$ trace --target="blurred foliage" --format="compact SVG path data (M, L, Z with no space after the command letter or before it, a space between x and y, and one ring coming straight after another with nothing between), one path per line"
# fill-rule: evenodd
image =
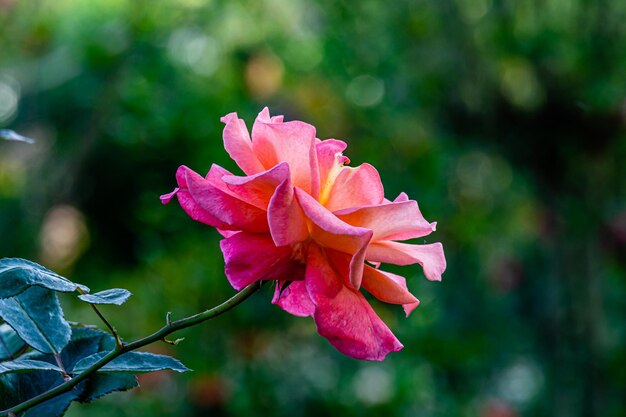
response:
M168 309L176 318L218 303L233 293L224 277L217 232L190 220L176 205L161 207L157 196L173 189L175 170L180 163L205 173L213 162L239 173L222 148L220 116L236 110L250 125L262 107L317 126L318 136L345 139L353 166L367 161L379 169L389 198L404 190L419 202L426 219L438 221L439 229L428 241L443 241L449 264L443 283L427 283L418 267L398 268L423 304L406 320L400 308L376 303L374 307L406 346L381 364L358 362L339 355L319 336L310 320L292 317L271 305L268 289L220 320L185 332L182 345L157 347L181 358L196 372L181 376L162 373L140 379L143 389L70 410L71 416L145 415L310 416L623 416L626 412L626 326L624 322L626 289L626 2L615 0L503 0L295 1L112 0L0 1L0 126L38 140L36 145L0 142L0 255L34 259L98 290L120 285L137 295L134 304L107 314L129 340L160 326ZM84 307L69 305L76 315L94 321Z

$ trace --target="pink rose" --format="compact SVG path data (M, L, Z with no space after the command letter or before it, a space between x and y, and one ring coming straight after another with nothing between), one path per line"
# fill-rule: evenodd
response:
M217 228L224 237L220 244L225 260L225 273L232 286L238 290L258 280L278 280L272 302L293 315L312 316L320 334L342 353L358 359L383 360L389 352L401 350L403 346L376 314L360 291L361 286L381 301L402 305L407 315L420 303L407 289L405 278L377 269L381 262L402 265L420 263L428 280L440 280L446 266L442 245L438 243L419 245L397 242L426 236L435 230L436 223L429 223L423 217L416 202L402 193L394 201L386 200L377 169L367 163L354 168L343 165L350 162L342 153L347 145L336 139L318 140L314 126L299 121L283 122L283 116L271 117L266 107L258 116L253 126L251 139L244 121L231 112L220 120L226 124L223 135L225 149L246 175L237 176L214 164L204 178L185 166L179 168L176 175L178 188L161 198L165 205L176 195L181 206L193 219Z

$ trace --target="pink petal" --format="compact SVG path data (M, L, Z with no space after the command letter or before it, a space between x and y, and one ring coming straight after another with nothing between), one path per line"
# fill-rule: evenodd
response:
M315 128L307 123L296 121L292 121L284 123L276 123L271 121L266 107L258 116L252 130L252 148L257 158L266 169L270 168L281 162L287 162L290 166L293 184L317 197L319 193L319 176L317 162L317 155L315 151Z
M266 105L257 116L257 120L264 123L269 123L274 122L274 118L270 116L269 108ZM281 120L276 123L282 123L282 118ZM274 116L277 117L282 117L280 116Z
M265 232L269 230L265 211L246 202L232 195L225 191L226 184L219 180L210 172L207 176L210 180L205 179L186 167L182 167L186 185L189 192L189 201L185 201L195 210L200 209L214 218L219 220L220 224L213 224L205 222L221 229L240 230L252 232ZM178 195L181 206L182 184ZM220 167L214 165L211 170L220 170ZM188 209L183 207L188 213Z
M224 168L216 164L212 164L209 171L205 177L206 180L223 191L229 193L228 187L226 183L224 183L223 178L226 176L234 176L233 174Z
M235 234L239 233L239 231L227 230L220 229L216 229L223 237L227 238L234 235Z
M220 245L225 261L225 273L230 283L236 290L240 290L246 286L259 280L268 280L272 279L287 280L302 279L303 271L302 265L291 260L291 247L285 247L277 248L268 234L256 234L241 232L220 241Z
M399 285L408 290L406 284L406 280L404 277L386 272L384 272L388 278L395 281ZM405 312L406 317L409 317L412 311L416 309L420 303L416 298L416 301L402 305Z
M297 201L294 194L294 188L288 176L276 189L274 194L271 199L268 209L268 220L271 234L276 246L290 245L296 243L304 241L309 237L309 233L304 213Z
M305 283L304 281L291 281L289 282L283 281L277 283L272 303L277 305L287 312L296 316L304 317L313 315L315 307L308 294ZM283 287L288 284L286 288Z
M180 189L181 188L177 187L171 192L166 194L161 195L160 198L162 204L169 204L169 203L178 192Z
M198 177L202 180L202 178L185 166L182 166L177 169L176 177L179 188L175 192L179 202L184 211L193 219L202 223L222 229L227 229L231 227L222 221L213 216L211 212L200 206L195 198L191 194L188 188L187 179L188 172ZM166 199L172 197L166 195Z
M409 304L404 304L403 307L406 317L410 317L409 316L419 305L419 300L418 302Z
M237 113L231 113L221 118L221 121L226 124L223 134L224 147L230 156L244 172L248 176L265 170L262 164L261 164L252 150L252 143L246 126L243 120L238 118Z
M366 265L363 272L363 287L375 297L384 302L395 304L411 304L420 302L408 291L405 278L394 274L376 269Z
M310 229L310 233L313 239L321 245L348 254L352 256L350 264L349 281L353 288L357 289L360 287L365 256L367 246L371 239L372 231L368 229L352 226L344 222L339 219L308 194L297 188L295 188L296 196L304 213L311 222Z
M231 175L224 175L220 178L226 186L228 192L247 203L267 211L270 200L279 184L285 181L289 181L290 174L289 167L286 163L281 163L270 169L253 175L243 177Z
M446 268L446 261L441 243L426 244L422 245L408 244L389 241L381 241L370 244L367 251L366 257L368 261L381 262L399 265L408 265L418 263L423 267L424 273L427 278L432 281L440 281L442 275Z
M309 293L316 307L313 317L320 335L324 337L338 350L342 353L357 359L381 361L386 357L388 353L400 350L404 347L376 314L363 296L357 291L344 286L342 281L325 259L321 249L315 245L311 245L308 255L305 282Z
M408 201L394 202L378 205L353 208L336 211L334 214L342 220L352 225L371 229L374 233L372 241L385 240L403 240L422 237L428 235L435 230L436 223L429 223L423 217L418 207L417 202L413 200Z
M407 194L403 192L401 192L394 200L394 202L400 202L409 201L409 198Z
M372 166L368 164L363 164L357 168L347 167L343 167L335 180L327 200L321 202L331 211L335 211L343 209L361 206L374 205L382 203L384 198L384 190L377 170Z
M316 142L316 150L319 169L320 187L320 201L327 200L333 184L338 174L340 173L344 163L348 163L349 159L341 154L348 147L345 142L333 139Z

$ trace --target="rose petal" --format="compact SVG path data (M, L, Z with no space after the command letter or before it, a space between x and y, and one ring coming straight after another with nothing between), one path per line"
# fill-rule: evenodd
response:
M404 347L376 314L363 296L357 291L344 286L341 277L337 276L333 268L327 262L321 250L315 245L311 245L308 256L305 280L308 292L315 305L314 320L320 335L324 337L339 351L354 358L366 360L381 361L386 357L388 353L400 350Z
M274 117L280 117L282 116L277 116L271 117L270 114L269 109L266 105L257 116L257 120L264 123L270 123L274 122ZM276 122L277 123L282 123L282 118L281 120Z
M268 209L268 221L271 235L276 246L282 246L304 241L309 237L309 233L305 216L302 209L296 200L294 193L294 188L288 176L276 189L274 194L271 199Z
M169 203L178 192L180 189L181 188L177 187L171 192L166 194L161 195L160 198L161 201L164 205Z
M291 247L276 247L269 235L240 232L220 241L220 245L225 261L225 273L230 283L236 290L240 290L246 286L259 280L268 280L272 279L285 280L302 279L302 267L291 260Z
M400 202L409 201L409 198L407 194L403 192L402 192L392 201L396 202Z
M388 278L395 281L399 285L408 290L406 284L406 280L404 277L386 272L380 271L386 274ZM409 317L412 311L416 309L420 303L416 298L416 301L411 303L403 304L403 310L405 311L406 317Z
M227 183L224 183L223 178L226 176L235 176L231 172L224 168L216 164L212 164L208 172L205 177L206 180L223 191L232 194L228 189Z
M305 283L304 281L290 281L285 289L284 286L287 285L287 281L282 281L277 284L272 302L272 303L277 305L287 312L296 316L304 317L313 315L315 307L308 294Z
M320 187L320 195L319 200L324 201L328 200L329 194L336 177L340 173L344 163L348 163L349 159L341 154L347 147L345 142L333 139L316 142L316 150L319 169Z
M427 278L432 281L440 281L442 275L446 268L446 261L441 243L426 244L422 245L409 244L387 241L381 241L370 244L367 250L366 257L368 261L389 263L399 265L408 265L418 263L423 267L424 273Z
M415 302L417 303L405 304L403 305L403 309L405 313L406 317L410 317L408 316L419 306L419 302Z
M352 226L344 222L339 219L308 194L297 188L295 188L296 195L305 215L311 222L310 229L310 233L313 239L323 246L351 255L349 281L354 289L358 289L361 283L363 266L365 257L365 251L373 233L371 230Z
M187 173L191 172L192 177L194 174L202 179L199 175L195 173L185 166L180 166L177 171L176 176L177 182L179 187L174 191L179 203L183 209L192 219L208 225L223 229L227 229L231 226L218 219L209 212L199 205L195 198L191 194L188 189L187 178Z
M235 234L239 233L239 231L227 230L220 229L216 229L223 237L227 238L234 235Z
M353 208L341 210L334 212L335 215L345 222L355 226L368 228L374 231L372 241L385 240L403 240L422 237L428 235L435 230L436 223L429 223L423 217L418 207L417 202L413 200L408 201L394 202L378 205Z
M255 232L265 232L269 230L265 210L260 209L234 196L226 190L227 186L223 181L216 179L216 175L208 173L207 180L188 168L184 166L184 179L192 202L187 202L198 207L222 223L210 225L223 229L240 230ZM177 194L180 202L183 188L181 185L181 191ZM221 168L214 165L211 171Z
M231 157L243 171L247 175L251 175L265 170L263 166L259 161L252 149L252 143L246 126L243 120L238 118L237 113L231 113L221 118L221 121L226 124L223 133L224 146L227 152Z
M269 203L279 184L289 179L290 175L289 166L285 163L281 163L270 169L253 175L243 177L231 175L225 175L220 178L226 185L229 192L247 203L267 211Z
M382 203L384 198L384 190L377 170L372 166L368 164L363 164L356 168L348 167L343 167L341 171L336 178L326 201L322 200L321 203L331 211L335 211L355 207L371 205L376 205Z
M257 158L267 170L281 162L287 162L290 166L293 184L303 189L316 197L319 193L319 174L317 164L317 155L315 151L315 128L307 123L296 121L277 123L271 121L266 107L258 116L252 130L252 148Z
M376 269L366 265L363 272L363 287L375 297L384 302L395 304L411 304L420 302L408 291L405 278L394 274Z

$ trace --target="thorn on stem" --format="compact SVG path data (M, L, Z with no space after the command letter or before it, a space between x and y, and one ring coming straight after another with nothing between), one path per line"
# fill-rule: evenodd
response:
M92 329L97 329L98 327L97 325L87 324L79 322L69 321L67 322L73 327L85 328Z
M181 342L185 340L184 336L183 338L179 338L174 340L170 340L166 338L161 339L165 342L165 343L173 345L177 345Z
M124 348L124 343L121 339L119 335L115 330L113 327L116 344L116 348L120 349L120 350Z
M166 317L166 322L167 326L171 326L172 322L171 321L171 314L172 314L171 312L167 312Z

